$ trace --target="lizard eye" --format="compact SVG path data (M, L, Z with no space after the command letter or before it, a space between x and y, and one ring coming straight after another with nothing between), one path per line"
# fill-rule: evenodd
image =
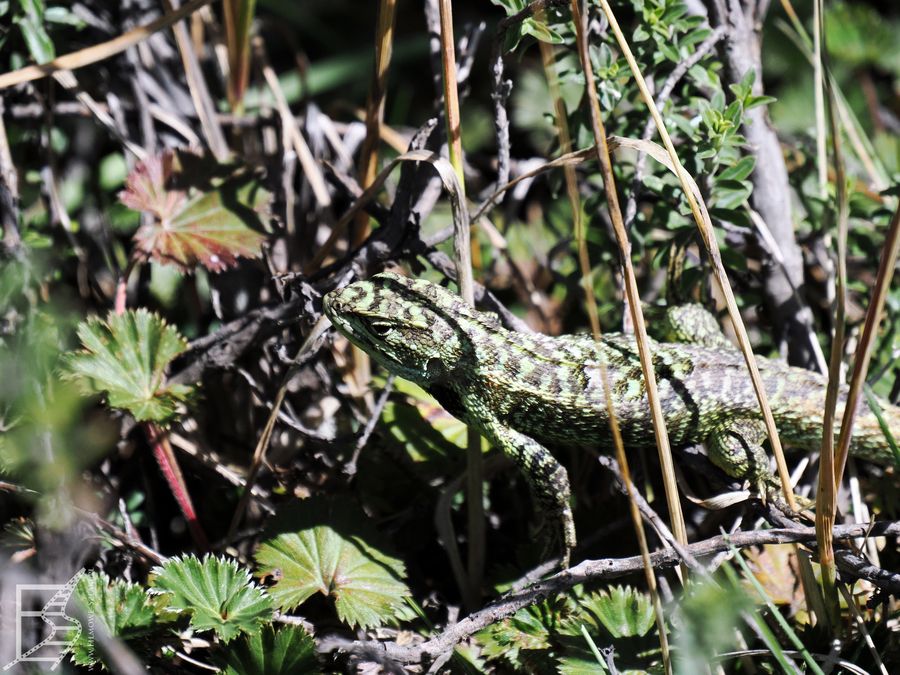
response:
M386 323L376 323L371 325L371 330L378 336L383 338L387 336L392 330L392 326Z

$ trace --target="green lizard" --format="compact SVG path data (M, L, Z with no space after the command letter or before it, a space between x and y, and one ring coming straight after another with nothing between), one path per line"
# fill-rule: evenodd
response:
M432 283L385 272L332 292L324 297L324 312L338 330L390 372L423 386L453 415L472 426L503 451L524 472L549 521L552 538L563 545L565 559L576 543L567 472L545 447L545 443L588 445L604 449L613 447L600 365L605 364L615 412L626 448L654 446L655 440L634 336L607 333L599 343L588 336L553 337L509 331L492 315L474 310L451 291ZM706 322L677 338L694 343L650 342L667 431L674 447L705 441L711 460L733 477L749 479L759 486L771 480L766 452L761 445L767 437L742 354L725 339L708 313ZM826 381L821 375L757 356L758 364L781 438L791 444L812 449L821 443ZM883 464L893 457L877 420L863 403L853 433L851 453ZM900 407L881 402L893 436L900 438Z

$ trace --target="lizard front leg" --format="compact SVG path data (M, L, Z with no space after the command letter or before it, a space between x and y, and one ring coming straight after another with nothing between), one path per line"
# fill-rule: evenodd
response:
M549 546L559 546L563 553L563 567L568 566L570 555L576 544L575 528L570 503L570 487L566 470L545 447L530 437L506 426L492 415L479 416L478 429L511 459L526 476L533 494L542 510L541 515L544 520L543 527L551 527Z

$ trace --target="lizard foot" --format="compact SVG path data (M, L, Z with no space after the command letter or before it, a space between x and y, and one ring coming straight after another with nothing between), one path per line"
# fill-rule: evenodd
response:
M768 457L762 445L766 438L766 428L761 420L749 418L735 418L724 422L707 437L707 448L710 460L729 475L736 478L749 480L764 501L770 493L773 485L778 486L769 468Z

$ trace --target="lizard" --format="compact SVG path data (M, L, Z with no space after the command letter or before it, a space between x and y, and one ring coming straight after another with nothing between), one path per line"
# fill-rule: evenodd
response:
M599 341L588 335L551 336L511 331L503 327L495 315L476 310L442 285L385 271L324 295L323 310L336 329L388 371L424 387L450 414L473 427L510 458L524 474L550 528L548 542L561 548L566 562L576 542L567 472L547 448L548 444L592 445L603 451L613 449L602 371L603 365L625 448L656 446L636 341L632 335L606 332ZM676 447L705 442L710 460L731 476L761 485L774 483L764 445L767 434L742 353L729 342L711 314L698 305L681 310L673 331L680 342L649 341L660 400L670 441ZM814 448L822 442L826 381L825 376L757 355L757 362L780 437L795 447ZM878 420L866 403L861 402L851 440L852 455L885 465L894 459ZM900 439L900 407L879 400L892 436ZM838 407L838 420L848 391L842 387Z

